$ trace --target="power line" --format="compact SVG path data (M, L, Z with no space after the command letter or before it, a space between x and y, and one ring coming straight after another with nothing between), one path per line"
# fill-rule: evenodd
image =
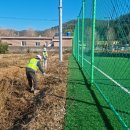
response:
M29 18L24 18L12 17L0 16L0 19L5 19L12 20L16 20L29 21L37 21L44 22L42 21L47 22L55 22L60 20L56 19L43 19ZM64 23L66 21L70 21L74 19L75 18L71 19L63 19Z
M55 21L58 21L58 19L43 19L29 18L24 18L12 17L8 17L0 16L0 19L5 19L18 20L24 20L28 21L26 20L31 21L53 21L51 22Z

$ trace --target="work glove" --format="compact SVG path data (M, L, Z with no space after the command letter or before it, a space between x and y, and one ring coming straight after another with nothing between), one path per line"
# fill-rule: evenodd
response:
M47 75L45 74L47 73L42 73L43 76Z

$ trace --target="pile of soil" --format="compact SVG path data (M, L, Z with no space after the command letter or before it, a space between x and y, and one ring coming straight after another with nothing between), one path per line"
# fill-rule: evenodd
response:
M35 95L29 91L28 83L26 78L25 67L29 59L36 56L36 54L28 53L30 54L1 54L0 57L0 114L0 129L3 130L61 130L63 129L64 121L65 109L66 93L67 73L68 59L69 53L64 54L63 57L63 63L59 63L59 55L53 52L49 52L48 66L46 71L45 69L46 74L44 77L39 70L37 73L38 87L40 91L37 95Z

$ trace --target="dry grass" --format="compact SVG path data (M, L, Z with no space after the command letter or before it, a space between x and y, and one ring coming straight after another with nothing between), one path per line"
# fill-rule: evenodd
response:
M28 59L33 57L37 54L10 54L0 55L0 110L0 128L1 130L5 130L9 129L11 130L15 129L38 130L62 130L63 128L65 109L66 86L67 67L68 61L67 63L69 53L66 53L63 58L64 59L64 63L63 64L59 64L58 54L55 54L54 52L49 54L48 67L49 68L45 71L48 75L44 77L38 71L37 76L40 92L38 95L34 95L34 94L29 92L25 72L25 67L28 60Z

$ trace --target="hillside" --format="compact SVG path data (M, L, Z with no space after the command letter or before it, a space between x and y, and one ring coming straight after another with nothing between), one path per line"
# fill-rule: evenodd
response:
M0 36L27 36L31 37L36 36L48 36L52 37L57 33L58 33L59 26L56 26L52 27L42 31L36 30L32 29L34 28L30 28L27 30L23 30L19 31L11 29L6 29L0 28ZM129 28L125 27L128 25L129 27L129 23L130 13L123 15L119 17L116 19L110 19L109 21L109 25L116 30L114 31L119 35L117 36L121 35L120 32L120 30L118 28L118 24L121 24L123 29L124 27L126 31L127 36L129 33ZM97 18L96 23L96 30L101 36L105 35L106 31L107 31L108 21L109 20L98 20ZM66 35L67 32L71 32L71 35L73 35L73 33L75 26L77 22L77 20L70 20L70 21L63 23L63 35ZM90 18L89 20L88 18L86 19L85 20L87 24L87 28L91 26L92 22Z
M58 33L58 26L53 26L55 27L52 27L48 29L42 31L36 30L32 29L34 28L30 28L27 30L23 30L19 31L12 29L0 28L0 36L26 36L30 37L37 36L50 36L52 37L56 34L54 33ZM76 20L73 20L63 23L63 32L64 36L67 32L71 32L72 35L73 33L74 28L76 21Z

